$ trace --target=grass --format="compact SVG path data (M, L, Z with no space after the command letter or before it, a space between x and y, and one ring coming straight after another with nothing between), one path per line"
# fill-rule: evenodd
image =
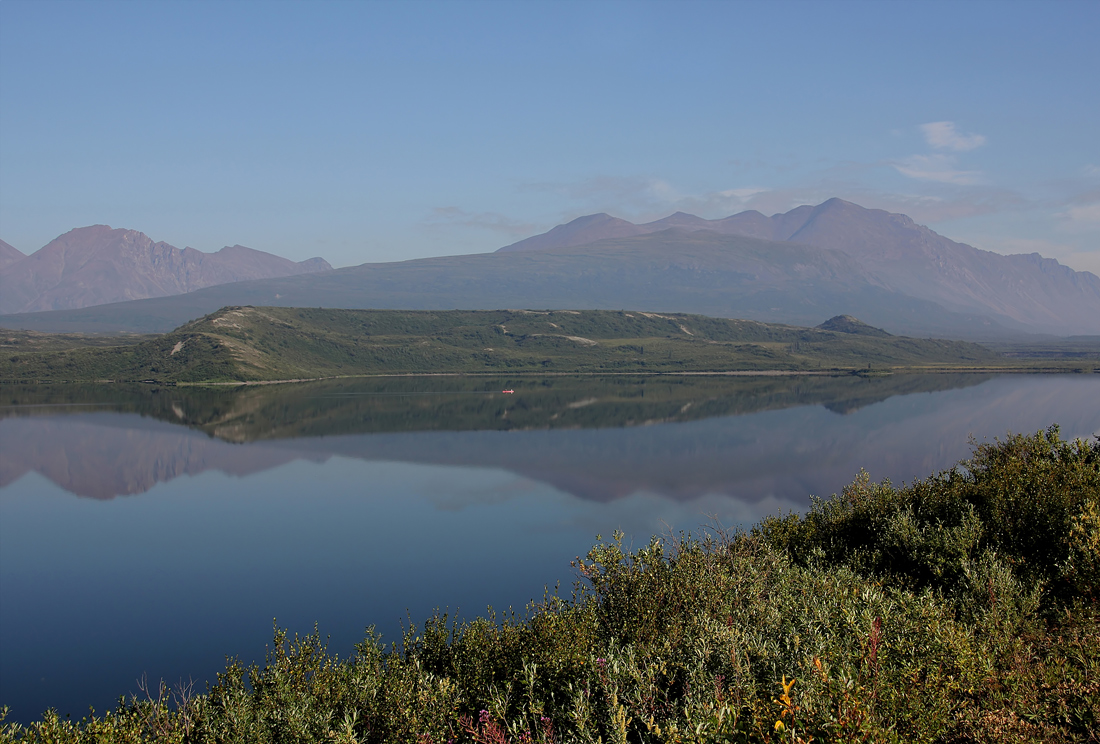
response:
M265 664L247 667L232 660L208 691L152 689L145 699L122 700L114 711L73 723L50 713L29 726L1 724L3 742L630 742L1097 742L1100 723L1100 442L1066 441L1053 429L976 446L972 457L946 472L900 487L859 478L838 496L813 503L806 516L778 515L745 532L668 536L631 551L617 534L574 562L579 579L570 597L549 596L522 615L490 616L458 624L441 615L407 631L401 644L385 649L370 628L351 659L331 655L318 633L292 638L277 628Z
M111 347L131 345L155 339L158 334L91 334L69 333L45 333L30 331L0 329L0 354L15 354L31 352L51 352L86 347Z
M1035 360L1008 359L975 343L871 334L858 321L839 325L843 330L808 328L680 314L596 311L400 311L235 307L222 309L157 338L118 345L38 351L24 348L0 349L0 380L8 382L151 381L174 383L246 382L380 374L562 373L625 374L755 372L776 370L804 372L845 370L881 373L902 369L1040 369ZM1042 360L1041 369L1092 371L1096 364L1080 360Z

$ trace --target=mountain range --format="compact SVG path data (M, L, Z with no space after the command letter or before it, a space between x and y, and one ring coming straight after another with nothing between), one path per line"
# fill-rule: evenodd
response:
M0 313L18 313L79 308L122 301L176 295L215 285L246 280L263 279L331 270L331 266L321 257L297 263L284 258L238 245L229 246L210 254L188 247L180 249L163 242L156 242L141 232L96 225L71 230L27 257L5 242L0 247Z
M752 210L714 221L679 212L656 222L636 224L604 214L586 216L490 253L363 265L325 272L225 284L167 297L68 310L2 316L0 326L46 331L165 332L228 305L398 309L637 309L659 312L680 312L810 326L844 313L896 334L975 339L1003 337L1022 332L1056 334L1100 334L1100 278L1088 272L1078 272L1037 254L1006 256L952 241L904 216L832 199L816 206L804 206L769 217Z
M1056 332L1076 323L1073 313L1090 308L1095 322L1085 324L1093 333L1100 322L1100 278L1088 272L1077 272L1037 253L1006 256L952 241L902 215L862 207L835 197L815 207L805 205L770 217L752 209L723 219L707 220L681 212L653 222L638 225L603 214L590 215L503 248L499 252L547 250L592 244L603 240L629 238L668 231L709 232L788 242L843 252L858 262L862 274L871 283L909 296L934 302L953 312L987 314L1011 326L1017 324Z

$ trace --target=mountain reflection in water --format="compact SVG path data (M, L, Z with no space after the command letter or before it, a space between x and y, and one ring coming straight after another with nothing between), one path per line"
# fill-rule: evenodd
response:
M825 422L773 424L743 414L816 405L844 414L895 395L974 386L988 379L985 375L928 375L862 379L857 377L651 378L555 378L517 381L476 378L380 378L224 389L135 386L7 386L0 415L7 433L0 461L0 488L33 470L74 494L100 499L143 493L156 483L209 470L243 476L302 458L321 461L335 454L363 459L499 467L548 483L582 498L607 501L644 489L674 499L690 499L711 492L731 494L752 481L758 484L742 496L765 489L774 470L791 477L792 452L805 452L801 469L815 472L837 460L837 440L820 426L833 426L833 417L816 415ZM799 500L810 483L804 477L779 490ZM791 430L813 438L808 442L788 441ZM499 390L518 386L519 392L506 398ZM224 442L249 443L248 447L227 446ZM677 427L652 427L661 423L680 423Z
M957 375L885 377L623 378L387 378L220 389L70 386L0 387L0 704L13 705L13 720L30 721L49 705L80 716L90 703L102 710L146 673L152 678L211 680L227 654L260 660L271 619L300 632L317 623L344 655L372 622L392 641L403 616L418 624L438 605L478 615L486 605L521 607L556 581L570 582L569 559L586 551L597 535L623 529L635 545L664 530L696 530L713 516L728 525L752 523L779 509L803 510L810 495L838 492L864 466L874 479L912 480L948 467L969 452L968 438L986 439L1060 424L1065 437L1100 432L1100 375Z
M101 499L143 493L159 482L212 470L242 477L300 459L322 462L335 455L366 460L499 468L546 484L583 499L606 502L642 492L684 502L717 493L751 503L773 498L800 509L808 494L825 495L838 491L863 466L876 477L910 480L928 475L966 454L966 438L1032 430L1060 422L1067 434L1092 433L1094 412L1070 391L1092 377L1003 377L990 385L991 375L942 374L861 378L853 376L717 377L492 379L478 378L379 378L221 389L75 386L5 387L0 416L4 446L0 459L0 488L34 470L75 495ZM871 405L892 398L895 402L885 409ZM518 393L505 396L499 391L513 386Z

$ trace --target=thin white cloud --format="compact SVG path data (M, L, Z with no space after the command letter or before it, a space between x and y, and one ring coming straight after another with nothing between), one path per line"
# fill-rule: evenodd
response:
M1028 204L1021 196L1011 191L983 186L977 187L953 188L949 195L922 193L901 193L885 191L854 182L824 181L820 183L765 192L749 199L744 208L755 209L767 215L787 211L799 205L815 205L833 197L838 197L871 209L879 209L907 215L920 224L930 224L1025 208Z
M980 171L962 169L958 166L957 157L952 153L969 151L984 145L986 141L985 136L978 134L965 134L958 131L953 121L940 121L921 124L920 128L928 145L934 150L941 151L928 154L917 154L888 163L903 175L914 179L955 185L968 186L979 184L985 179Z
M433 227L446 226L462 226L488 230L513 235L528 235L537 227L532 223L513 219L501 214L493 212L472 213L456 206L434 208L429 217L425 220L425 224Z
M769 188L754 186L722 190L696 195L685 196L680 199L672 206L677 210L697 214L706 218L715 218L724 217L750 208L753 201L771 192Z
M1072 231L1091 231L1100 226L1100 189L1093 189L1076 195L1069 202L1065 210L1056 214L1064 221L1064 227Z
M985 144L986 138L979 134L964 134L957 131L955 123L950 121L942 121L922 124L921 129L928 145L935 149L943 149L961 152L973 150Z
M598 176L574 183L548 183L528 184L521 189L527 191L548 191L563 195L577 204L580 210L586 213L601 211L638 222L643 222L663 217L675 211L684 211L708 218L724 217L737 211L743 211L751 200L770 191L766 187L748 186L694 194L684 193L669 182L659 178L643 176L626 177L610 176ZM570 210L570 214L575 214L576 210Z
M861 183L859 178L825 178L789 188L770 188L757 185L718 190L699 194L684 194L661 179L637 177L597 177L574 183L542 183L525 185L522 190L534 192L552 192L568 198L575 206L562 212L559 221L566 221L582 214L604 212L639 223L661 218L679 210L713 220L753 208L767 215L788 211L800 205L815 205L835 196L868 207L906 214L923 225L1033 207L1029 201L1013 191L982 185L983 173L955 168L950 156L940 155L894 163L864 164L861 169L846 167L843 172L846 177L889 165L923 182L920 191L906 193L890 192ZM936 184L952 184L948 192Z
M768 192L771 189L755 187L747 187L749 188L732 189L717 192L717 195L729 199L736 199L741 201L745 201L759 194Z
M637 210L670 204L679 200L681 196L668 182L658 178L639 176L595 176L578 182L554 183L532 183L521 186L520 191L541 192L551 192L596 209L628 209Z
M956 160L953 156L941 154L913 155L902 160L890 163L898 172L909 177L921 180L960 185L974 185L982 182L983 178L981 171L963 170L958 169Z
M1090 223L1100 225L1100 203L1072 207L1060 214L1063 218L1072 222L1083 223Z

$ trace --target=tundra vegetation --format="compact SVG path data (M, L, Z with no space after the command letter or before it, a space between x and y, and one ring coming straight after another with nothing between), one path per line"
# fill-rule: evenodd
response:
M632 550L618 533L575 561L578 579L570 597L549 595L523 612L456 622L443 614L407 629L400 643L385 647L370 628L350 659L331 654L319 633L293 637L277 628L264 665L246 665L233 659L204 692L150 685L145 696L121 700L115 710L75 722L50 713L28 726L0 722L3 742L610 742L1097 742L1100 720L1100 441L1065 441L1054 428L975 445L971 457L949 470L901 487L859 476L839 495L813 502L805 514L776 515L747 530L669 535Z
M976 343L894 336L843 315L811 328L691 315L614 311L410 311L261 307L228 307L157 337L118 337L118 345L77 347L73 336L54 337L24 332L0 333L0 382L149 381L168 383L248 382L382 374L562 374L650 374L741 371L848 372L882 373L897 370L1047 369L1093 371L1096 359L1011 359Z

